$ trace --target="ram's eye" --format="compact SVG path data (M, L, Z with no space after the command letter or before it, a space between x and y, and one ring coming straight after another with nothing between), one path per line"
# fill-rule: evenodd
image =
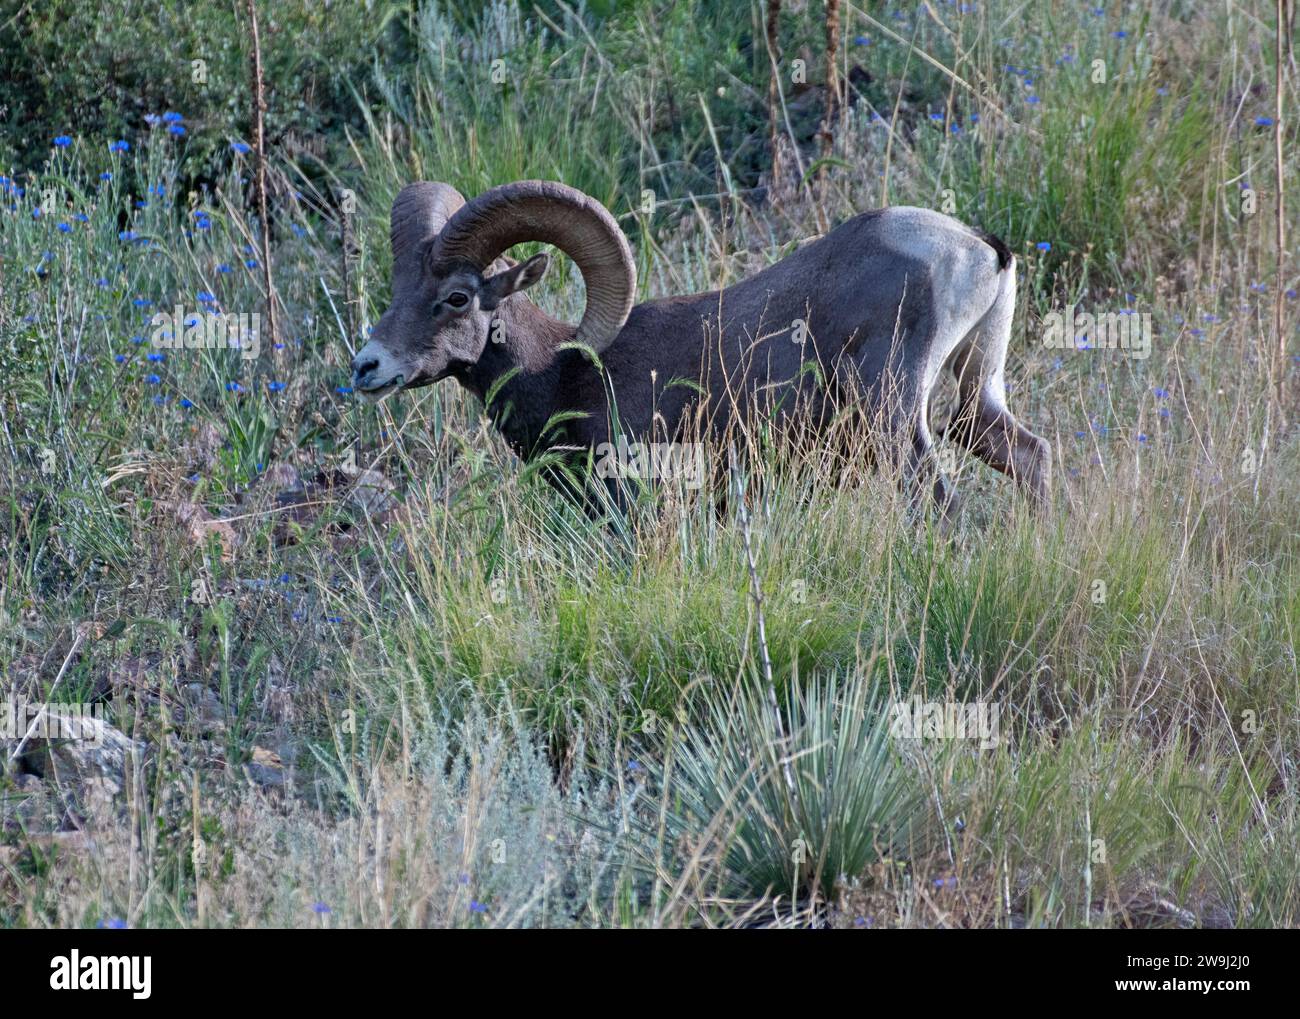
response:
M452 292L446 299L446 303L455 308L464 308L469 302L469 298L464 292Z

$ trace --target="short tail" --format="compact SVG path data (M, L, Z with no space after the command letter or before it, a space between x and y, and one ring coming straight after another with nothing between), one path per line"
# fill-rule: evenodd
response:
M975 228L976 235L993 249L997 253L1000 270L1006 270L1012 263L1013 255L1009 247L999 238L981 229Z

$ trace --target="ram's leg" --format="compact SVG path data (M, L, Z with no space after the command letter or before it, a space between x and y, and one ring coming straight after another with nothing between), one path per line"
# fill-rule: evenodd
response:
M885 469L893 471L902 491L914 512L925 511L931 497L940 511L945 529L951 524L957 509L956 493L940 470L928 418L928 402L937 368L931 368L928 352L936 342L936 332L928 315L916 321L908 337L894 340L868 391L868 431L874 461ZM864 375L870 369L869 364L863 364Z
M911 491L914 506L919 509L928 492L940 512L945 531L954 525L960 507L956 489L939 468L935 446L923 405L912 427L911 448L908 464L906 481Z
M1010 338L1015 297L1014 265L1004 272L998 296L989 311L959 345L950 362L958 387L958 409L942 433L995 469L1009 476L1022 485L1041 508L1051 495L1051 449L1047 442L1021 425L1007 407L1004 374L1006 352Z
M940 511L943 528L948 530L954 522L959 506L956 491L939 468L934 440L929 427L927 401L909 395L908 399L892 399L893 409L879 433L881 437L881 462L896 470L901 490L908 498L913 511L924 512L931 497Z

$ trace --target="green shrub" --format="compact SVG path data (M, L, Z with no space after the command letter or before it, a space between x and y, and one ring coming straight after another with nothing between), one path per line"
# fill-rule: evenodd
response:
M101 4L62 0L38 4L5 0L0 10L0 162L14 169L35 169L48 154L52 138L62 134L136 143L148 114L181 113L191 171L209 172L224 163L232 140L251 141L250 67L251 39L241 3L186 3L175 0L110 0ZM268 141L288 154L306 150L324 156L323 139L338 144L341 125L359 120L350 86L365 75L376 43L399 4L324 2L316 0L264 0L259 5L260 38L266 88Z
M860 675L843 678L833 675L805 681L797 692L793 687L779 709L759 683L751 680L707 691L703 722L687 726L665 750L661 779L670 833L690 847L715 847L719 886L725 894L753 897L788 894L796 905L814 892L829 897L838 881L863 875L872 863L909 852L924 835L925 795L916 773L890 739L891 714L872 681Z

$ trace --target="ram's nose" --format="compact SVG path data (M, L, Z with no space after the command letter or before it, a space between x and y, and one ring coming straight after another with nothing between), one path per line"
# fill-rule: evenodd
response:
M361 389L368 388L370 377L379 366L379 359L363 349L351 361L352 380L354 388Z

